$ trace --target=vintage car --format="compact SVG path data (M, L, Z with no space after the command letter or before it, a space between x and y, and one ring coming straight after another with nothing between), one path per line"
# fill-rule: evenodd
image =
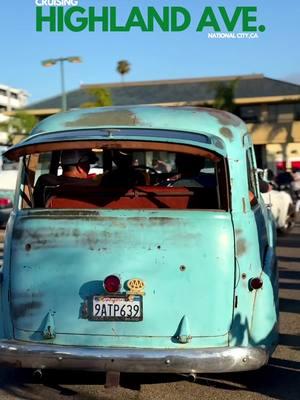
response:
M253 146L245 124L237 117L226 112L203 108L192 108L132 106L75 110L50 117L38 124L27 139L9 149L5 155L12 160L21 159L16 201L7 226L1 284L0 361L3 365L37 369L81 369L107 372L107 379L122 372L189 373L214 373L257 369L265 364L278 343L278 288L273 223L260 195ZM89 163L98 163L98 173L73 180L61 178L69 170L64 166L83 170L83 158L77 156L89 151L94 153Z
M18 166L18 163L11 162L2 156L1 150L4 149L4 146L0 146L0 228L5 226L13 207L13 202L16 184L18 172L17 170Z

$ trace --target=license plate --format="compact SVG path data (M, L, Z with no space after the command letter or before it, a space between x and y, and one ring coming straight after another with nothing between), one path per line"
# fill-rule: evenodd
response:
M111 321L139 321L143 319L142 296L120 296L116 297L106 296L93 296L92 313L92 318L90 318L94 320Z

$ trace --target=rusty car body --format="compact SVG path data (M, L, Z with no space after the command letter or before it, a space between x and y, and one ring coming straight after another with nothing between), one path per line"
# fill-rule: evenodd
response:
M122 372L216 373L256 369L266 364L278 341L278 292L275 247L272 221L260 195L253 146L246 125L234 115L212 109L133 106L74 110L48 118L38 124L27 139L9 149L5 155L12 160L21 159L15 203L6 230L1 288L0 364L29 368L79 369ZM98 174L83 185L64 185L52 187L45 207L35 207L33 193L38 177L44 174L59 174L61 152L68 149L92 149L101 161ZM104 185L117 168L114 158L116 151L131 157L130 171L145 176L145 181ZM173 176L181 172L176 164L179 155L203 160L205 165L195 179L185 179L182 183Z

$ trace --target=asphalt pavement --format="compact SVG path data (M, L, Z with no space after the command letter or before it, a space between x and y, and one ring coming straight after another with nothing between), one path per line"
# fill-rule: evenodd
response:
M279 258L280 296L280 342L268 365L257 371L231 374L205 375L199 376L195 382L188 381L186 377L177 375L152 375L122 374L121 379L121 384L120 388L104 389L104 375L99 373L55 371L47 372L42 381L37 381L30 370L0 369L0 399L20 399L33 400L48 399L119 400L123 399L134 400L178 400L249 399L254 400L263 399L300 400L300 222L294 229L289 235L279 238L277 251ZM3 238L4 231L0 231L0 265L2 261Z

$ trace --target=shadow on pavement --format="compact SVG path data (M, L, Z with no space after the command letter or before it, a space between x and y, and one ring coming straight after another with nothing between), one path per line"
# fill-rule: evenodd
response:
M6 369L0 369L0 390L5 393L6 396L12 396L8 398L17 399L33 400L42 399L58 399L64 397L75 397L82 400L101 400L106 398L93 393L82 393L77 397L78 393L77 391L63 386L64 385L98 385L104 385L105 379L104 374L98 373L92 373L84 371L46 371L41 380L39 380L33 377L33 370L25 369L18 369L8 368ZM3 398L0 393L0 398Z
M289 256L291 257L285 256L278 256L278 261L285 262L300 262L300 257L295 257ZM300 248L300 244L299 242L299 246Z
M280 297L279 302L279 308L280 312L284 312L300 314L300 300L290 299L288 299Z
M279 273L279 279L281 279L300 280L300 271L290 270L280 270Z
M287 346L296 348L296 349L300 350L300 336L296 335L282 334L280 334L279 339L279 344Z
M300 368L300 362L272 358L268 366L264 367L260 370L240 373L220 374L209 375L207 374L199 375L196 382L191 385L197 384L222 390L223 389L232 391L234 398L238 398L242 391L251 392L253 394L264 395L274 399L283 400L299 400L300 386L299 374ZM86 395L82 393L77 397L76 386L74 390L64 387L64 385L104 385L104 374L85 372L48 371L41 383L35 381L30 370L21 370L7 369L5 373L0 375L0 388L8 395L27 400L32 400L46 398L54 399L63 397L76 398L83 400L103 400L107 398L105 395L100 395L93 392ZM121 374L121 384L122 388L131 390L132 392L123 398L135 400L138 392L142 385L148 385L186 381L187 377L179 375L167 374ZM283 339L289 335L282 335Z
M208 376L204 376L199 379L199 384L216 387L217 388L235 391L246 390L258 394L264 395L274 399L283 400L299 400L300 387L299 374L299 369L300 363L296 363L293 361L271 359L269 365L260 370L234 374L220 375L214 377ZM298 367L298 371L292 369ZM233 392L233 398L239 398L236 397Z
M280 289L293 290L299 290L300 288L300 283L293 283L285 282L281 282L280 285Z
M295 239L291 239L291 237L287 238L283 237L279 238L278 237L277 246L281 247L298 248L299 246L299 239ZM296 237L298 238L298 236Z

